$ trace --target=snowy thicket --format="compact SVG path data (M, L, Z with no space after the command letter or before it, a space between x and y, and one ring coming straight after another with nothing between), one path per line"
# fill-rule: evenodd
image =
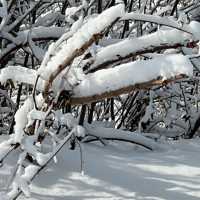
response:
M9 139L0 144L0 159L1 165L12 151L20 149L19 159L9 181L7 198L16 199L22 192L26 197L30 196L29 184L40 171L52 160L57 161L56 155L66 143L70 143L68 148L73 149L79 146L81 155L81 171L83 166L82 153L82 143L98 141L106 146L108 140L128 142L141 146L149 150L156 150L164 148L163 144L159 143L161 138L193 138L197 133L200 125L199 108L199 73L200 67L199 56L200 24L197 13L200 6L199 1L153 1L116 0L96 1L83 0L79 1L36 1L32 0L20 1L7 1L1 0L0 15L0 35L1 39L0 62L1 69L0 74L0 130L2 134L10 134Z

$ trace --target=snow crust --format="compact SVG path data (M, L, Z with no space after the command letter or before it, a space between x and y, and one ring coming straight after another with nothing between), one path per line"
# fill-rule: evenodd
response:
M32 192L30 200L65 200L63 199L78 200L84 199L86 200L97 199L106 200L104 199L115 200L179 200L196 200L200 198L199 188L200 184L199 178L200 172L200 166L198 156L200 152L199 139L194 140L183 140L167 142L169 149L165 151L151 152L137 148L132 145L127 144L109 142L109 145L104 146L98 143L88 144L84 144L84 170L85 174L81 176L79 164L79 150L78 148L73 151L68 151L64 148L58 155L59 164L50 163L47 170L41 171L39 176L35 179L30 186ZM0 182L1 200L8 200L4 192L7 178L10 176L10 170L16 163L16 154L11 154L8 159L8 164L0 168ZM24 170L32 177L34 170L38 170L33 165ZM29 199L22 194L18 199L21 200ZM25 178L27 176L21 175Z

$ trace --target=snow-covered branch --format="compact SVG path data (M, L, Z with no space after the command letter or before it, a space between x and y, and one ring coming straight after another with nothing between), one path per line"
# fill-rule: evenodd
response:
M10 53L14 53L15 52L22 47L24 47L28 45L27 35L30 34L29 36L34 42L43 41L55 40L59 38L67 31L66 28L67 27L45 27L39 26L41 27L37 27L33 28L30 32L28 30L22 31L20 31L16 37L15 36L14 41L16 42L8 44L0 53L0 61L3 62L3 61Z
M118 5L110 8L105 11L101 14L85 23L70 39L68 39L67 43L62 45L59 52L57 52L55 56L48 62L46 67L45 68L41 68L39 71L40 76L45 80L46 80L44 92L44 95L47 96L52 83L55 79L66 67L70 65L75 58L81 55L85 52L87 48L91 46L94 42L99 40L103 35L103 33L107 27L108 27L119 18L123 16L124 12L124 7L123 3Z
M93 59L87 62L92 63L90 67L87 71L92 72L108 67L113 64L132 57L143 54L148 53L152 53L158 51L172 48L176 48L184 46L188 46L193 43L197 43L200 38L195 38L190 34L185 33L177 30L160 30L156 32L151 34L136 38L130 39L128 38L122 41L115 44L113 44L101 49L96 55ZM188 26L188 30L190 28L191 29L193 23L191 23L191 26ZM200 24L196 24L199 25L200 27Z
M183 26L182 28L181 26L178 22L167 17L163 17L151 15L138 13L131 12L133 13L127 13L120 19L127 20L132 20L148 22L154 23L160 25L162 25L177 29L178 30L180 30L189 34L192 34L192 32L189 32L191 31L187 29L187 25L186 27Z
M0 32L1 32L5 25L7 21L8 14L7 9L7 4L6 0L1 0L1 2L3 6L0 10L0 13L2 14L0 14L2 18L0 25Z
M104 70L100 70L91 74L86 75L85 79L76 87L74 88L73 93L74 95L71 100L72 104L79 104L93 102L106 98L109 98L113 96L117 96L121 94L127 93L135 89L142 89L149 88L155 85L160 85L164 83L168 80L173 80L177 78L183 78L182 74L183 75L192 76L193 72L193 67L188 58L181 55L169 55L165 56L160 56L151 60L145 61L138 61L117 66L114 68Z

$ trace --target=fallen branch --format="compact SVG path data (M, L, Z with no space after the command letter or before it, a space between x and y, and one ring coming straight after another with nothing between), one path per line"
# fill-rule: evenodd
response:
M163 149L163 146L157 143L152 139L148 138L144 136L140 133L134 133L129 131L125 131L118 129L108 128L100 127L93 125L86 124L84 125L86 129L86 130L89 135L93 135L98 138L109 140L116 140L134 143L135 144L137 144L146 148L153 151L154 150Z
M126 142L138 145L143 147L149 150L153 151L153 149L143 144L133 141L127 139L119 138L105 137L107 138L103 137L105 138L101 138L101 140L105 140L118 141ZM100 139L96 137L97 138L92 138L84 140L84 143L88 143L92 142L97 141Z

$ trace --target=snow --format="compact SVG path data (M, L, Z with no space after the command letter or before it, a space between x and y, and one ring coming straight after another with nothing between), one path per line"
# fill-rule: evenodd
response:
M182 55L175 55L160 56L150 60L145 61L143 60L120 65L114 68L104 70L100 70L92 74L88 74L82 82L78 86L74 88L73 92L75 97L86 97L103 94L103 93L113 91L139 83L147 82L160 77L164 80L175 77L177 75L184 74L190 76L193 74L193 69L192 65L188 59ZM110 81L112 76L112 82Z
M150 34L137 38L128 38L122 41L112 45L106 47L101 49L97 54L95 57L94 63L92 64L90 68L94 69L100 65L107 62L117 60L121 57L123 57L122 58L131 54L136 54L143 51L152 49L155 47L169 46L177 44L184 44L192 39L192 35L182 32L178 30L160 30L156 32L151 34ZM192 22L191 25L192 27Z
M17 18L17 20L16 20L12 23L5 27L5 31L8 32L9 32L15 28L20 22L22 20L34 9L38 4L39 6L39 2L40 1L36 2L33 4L31 4L31 7L24 13Z
M46 162L47 159L48 161L49 155L50 154L44 154L38 151L36 146L34 144L35 140L35 136L26 136L25 138L24 136L22 143L21 141L21 146L24 151L20 156L22 155L22 158L18 160L19 164L23 164L22 163L25 157L24 158L23 153L26 157L26 155L28 152L30 156L31 155L36 159L37 163L41 166Z
M71 113L61 115L61 111L55 111L55 121L51 128L45 128L47 116L50 123L54 116L51 112L55 105L53 100L46 112L43 96L41 92L35 99L31 96L27 96L25 100L14 116L15 122L14 130L15 134L10 136L5 142L0 143L0 162L6 160L5 165L0 166L0 199L14 199L20 194L19 200L26 199L32 195L31 199L77 199L139 199L179 199L184 200L200 197L200 181L194 179L200 175L199 163L195 157L199 152L199 139L193 140L180 140L176 142L165 141L162 137L149 138L151 135L109 128L92 125L79 126L78 122ZM106 62L116 60L131 54L143 53L148 49L151 53L152 48L170 45L187 46L188 42L194 42L200 39L200 23L192 22L188 25L184 25L186 21L185 15L180 16L179 21L174 21L170 18L133 13L125 14L124 5L119 0L120 4L112 7L97 16L93 16L84 21L82 16L73 24L70 30L40 27L40 23L46 22L45 26L51 25L59 16L52 13L41 17L32 31L22 31L15 37L3 32L3 37L13 42L0 55L3 56L14 48L23 44L29 44L30 49L37 59L43 61L38 71L18 66L8 66L2 69L0 75L0 82L4 83L10 79L18 83L24 83L34 85L38 77L36 89L43 90L43 85L48 82L53 92L57 91L57 98L59 98L59 91L64 90L72 92L72 98L84 98L107 94L118 91L127 92L128 88L132 88L138 84L154 80L162 80L173 79L180 75L193 76L193 67L190 61L191 56L175 55L152 55L152 59L135 61L104 70L100 70L91 74L84 74L79 65L82 58L81 54L90 52L92 56L91 61L93 69ZM168 27L149 35L133 39L127 39L99 50L100 46L94 45L96 35L104 33L107 27L119 18L126 20L133 19L161 24ZM62 31L66 32L58 41L51 44L46 54L44 50L33 43L38 40L57 38ZM66 20L70 21L73 14L88 6L87 1L83 0L81 6L77 8L66 8ZM148 121L152 112L153 94L150 93L150 103L146 109L146 113L141 121ZM70 146L64 148L69 140L72 148L73 139L78 143L76 151L70 151ZM26 13L7 27L7 31L15 27L22 17L26 17ZM173 120L179 116L174 113L174 104L168 114ZM39 135L46 136L42 144L36 143ZM24 133L34 124L34 135ZM100 140L95 141L91 144L85 144L93 137ZM0 31L7 16L5 14L0 25ZM27 153L33 158L33 162L27 159ZM81 143L75 136L84 138ZM5 136L0 136L0 141L5 140ZM170 125L171 121L165 121L165 125ZM114 126L114 122L110 122L110 127ZM39 1L28 10L33 9ZM59 132L55 131L59 125ZM50 161L54 160L57 166ZM46 88L44 97L48 92ZM3 3L3 9L7 9ZM172 26L177 30L171 30ZM20 143L19 148L15 144ZM53 29L56 32L50 33ZM4 195L9 190L8 195Z
M7 4L6 0L1 0L1 3L3 7L2 7L0 11L1 15L0 13L1 17L3 17L0 24L0 30L1 32L4 27L7 21L8 12L7 9Z
M1 7L0 8L0 17L2 18L6 16L7 12L5 8Z
M25 137L23 141L22 142L22 149L24 149L24 151L20 154L17 167L16 174L16 175L12 184L12 188L8 193L8 197L11 199L15 199L20 193L21 192L27 197L31 196L30 195L29 184L33 178L37 175L42 168L46 166L51 159L55 157L55 156L69 140L73 133L73 129L56 147L53 151L45 154L38 152L33 144L34 140L34 136ZM37 162L40 166L36 165L37 166L31 165L24 168L24 166L22 165L27 153L31 153L29 154L34 156L32 157L35 158Z
M76 136L79 137L84 137L86 135L86 131L83 126L77 125L76 128Z
M119 17L121 17L124 13L124 5L120 4L118 5L110 8L105 11L101 14L95 18L90 19L90 20L81 27L72 37L67 40L67 43L62 45L59 51L57 51L56 55L53 57L51 59L47 64L47 65L44 69L44 67L40 68L38 72L40 75L44 80L48 80L51 74L55 72L57 70L58 66L62 65L64 62L73 56L75 50L79 49L87 42L91 39L93 35L100 33L108 26Z
M9 66L2 69L0 75L0 81L1 83L5 83L8 79L10 79L15 82L25 83L34 85L35 80L36 78L36 74L35 70L27 68L20 66Z
M51 26L55 20L59 18L59 16L61 16L59 12L54 12L50 11L50 12L45 13L38 17L34 25L35 27L38 26Z
M28 181L30 181L31 180L38 169L39 167L34 165L30 165L25 168L25 172L23 176L23 178L27 180Z
M9 53L16 50L17 47L17 49L21 46L19 45L26 44L27 42L27 35L29 34L30 38L34 41L42 40L57 39L63 35L67 30L66 31L66 27L53 27L55 26L50 27L46 27L40 26L41 27L36 27L32 29L31 28L31 33L29 30L21 31L19 32L17 37L15 37L14 42L8 45L7 46L6 48L0 51L0 58L4 57L5 56Z
M31 194L30 191L29 187L26 181L26 180L23 179L23 177L21 177L17 175L17 176L14 181L12 185L13 185L13 190L10 192L8 194L9 199L13 199L15 197L15 193L19 190L18 189L22 190L24 194L26 197L30 197Z
M155 13L155 14L159 16L160 15L161 15L166 12L171 10L172 9L171 5L168 5L164 7L159 8L161 9L159 10Z
M0 144L0 150L1 148L0 155L0 161L2 161L2 159L9 151L11 147L10 148L10 144L14 143L13 142L13 139L11 138L1 143ZM1 165L3 163L0 163L0 167Z
M20 66L8 66L0 70L0 82L3 84L10 79L14 82L18 83L22 83L29 84L34 86L37 78L37 71L33 69L27 68ZM39 79L37 85L37 89L40 91L44 90L43 89L43 82L45 82L41 79Z
M162 25L164 25L175 28L176 29L182 30L188 33L190 33L190 29L189 31L187 25L183 26L182 26L176 21L171 18L167 17L162 17L155 15L142 14L140 13L130 12L132 13L127 13L121 18L124 20L128 20L132 19L133 20L137 20L141 21L150 22Z
M164 144L160 145L153 140L146 137L139 133L132 132L126 131L110 128L105 128L91 125L87 124L86 126L86 130L89 135L95 136L99 138L116 139L126 140L131 141L137 144L140 144L146 147L151 150L162 150L165 148Z
M60 121L61 125L67 125L68 128L71 129L75 126L77 125L77 121L76 120L71 113L67 113L65 114L64 114L61 116Z
M32 52L39 61L42 61L45 54L45 51L41 48L35 45L33 41L32 42L31 38L29 38L29 42L30 48Z
M190 29L193 34L193 36L194 36L196 40L200 40L200 23L196 21L191 21L191 23L189 25Z
M65 113L67 114L63 114L60 118L60 121L61 125L66 125L71 131L72 129L73 134L74 134L78 137L84 137L86 133L85 134L85 130L84 127L83 127L79 125L78 126L78 121L75 119L71 113Z
M71 7L66 9L65 13L66 21L71 22L73 23L73 19L72 21L71 16L72 16L77 12L81 10L83 6L82 5L78 7Z
M14 137L15 143L17 143L21 141L23 137L24 133L24 129L26 126L28 122L28 120L33 121L33 120L30 115L28 117L29 112L31 112L34 108L34 103L32 97L28 97L24 103L17 111L15 115L15 123L16 121L14 128L15 132ZM42 95L43 94L39 94L35 99L38 107L41 108L44 101ZM42 113L39 112L39 114L36 112L35 112L33 117L39 118L39 117L41 118ZM37 113L37 117L36 115Z
M15 115L15 121L16 123L14 127L15 132L14 137L15 143L19 142L19 144L22 139L24 134L24 128L25 128L28 121L27 116L27 115L33 108L33 100L30 98L28 98L24 103L22 107L19 109L17 111Z
M57 39L58 38L63 34L66 32L66 27L53 27L55 26L47 27L40 26L38 27L33 28L30 34L31 34L32 41L33 39L34 41L40 38L41 39L49 38L53 38ZM24 41L22 40L26 40L26 36L28 32L26 29L25 31L23 31L19 32L18 37L23 43Z
M136 148L133 145L110 142L106 147L96 143L92 144L84 144L84 167L85 175L80 175L79 162L79 151L78 147L75 151L70 151L65 148L58 154L58 164L52 162L36 177L30 186L31 196L30 200L63 200L67 199L74 200L85 200L96 199L103 200L107 199L112 200L188 200L197 200L200 196L199 190L200 186L199 175L200 177L200 165L198 157L200 150L199 138L194 140L182 140L175 142L168 142L169 150L161 152L151 152ZM16 160L16 154L11 154L8 160L8 164L0 168L0 184L1 198L5 195L5 183ZM17 199L22 200L28 199L22 195ZM32 166L31 172L38 169ZM29 168L25 170L29 171Z
M27 117L31 119L29 120L33 120L33 121L37 119L42 121L45 120L46 114L45 112L34 109L31 111L30 111Z
M37 153L35 159L36 157L37 163L41 166L42 166L47 162L50 157L51 154L49 153L47 154Z

